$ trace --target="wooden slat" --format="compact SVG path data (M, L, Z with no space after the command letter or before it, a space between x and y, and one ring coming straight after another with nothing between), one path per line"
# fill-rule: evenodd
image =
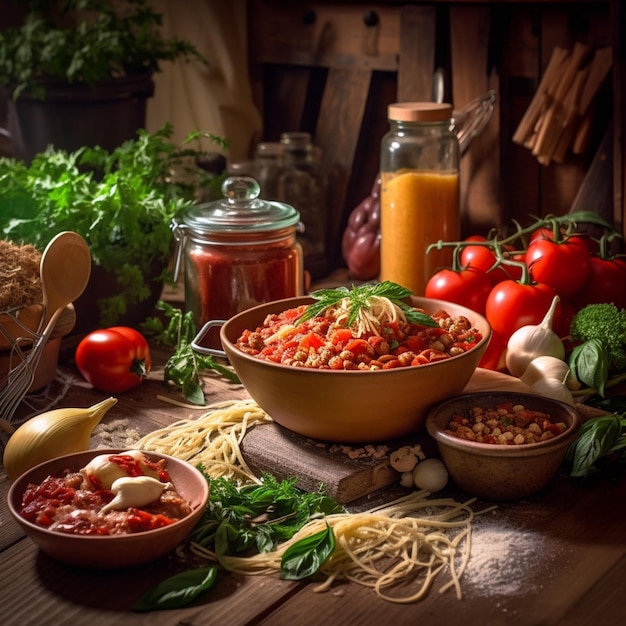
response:
M461 221L463 234L471 234L482 227L499 226L501 206L497 192L499 184L499 105L497 101L489 124L481 134L473 140L461 163ZM484 94L491 88L497 87L493 78L488 73L489 35L491 16L490 8L486 6L454 6L450 6L450 17L453 103L456 110L462 109L468 102Z
M435 69L436 36L436 11L434 6L409 5L401 7L400 12L401 25L400 30L400 60L398 70L398 101L432 101L432 82Z
M331 191L329 200L330 210L330 255L340 254L339 242L341 235L340 230L344 215L350 208L345 204L348 187L353 173L353 164L359 137L363 129L362 125L372 77L372 71L363 69L352 69L334 68L329 70L315 134L315 144L321 147L323 160L330 173L331 179L330 183Z

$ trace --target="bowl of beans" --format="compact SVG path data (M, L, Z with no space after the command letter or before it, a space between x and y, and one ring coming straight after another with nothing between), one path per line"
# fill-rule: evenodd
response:
M472 495L495 501L509 501L533 496L548 486L559 470L569 446L576 438L581 420L576 408L561 402L530 393L506 392L480 392L461 395L444 401L431 410L426 419L427 432L435 439L441 457L454 483L462 490Z
M115 569L141 565L164 557L184 541L202 515L209 496L209 484L203 474L191 464L167 455L136 450L94 449L51 459L28 470L13 482L8 492L8 507L15 520L41 550L56 560L72 565L93 569Z
M409 300L410 311L399 312L380 302L355 322L347 311L327 310L307 319L306 312L315 301L310 297L291 298L260 305L237 314L220 327L220 338L224 351L250 396L281 426L310 438L338 443L379 442L411 434L423 429L427 411L438 402L462 391L472 376L489 342L491 330L486 318L467 308L448 302L412 296ZM427 316L432 324L425 326L423 319L413 322L412 311Z

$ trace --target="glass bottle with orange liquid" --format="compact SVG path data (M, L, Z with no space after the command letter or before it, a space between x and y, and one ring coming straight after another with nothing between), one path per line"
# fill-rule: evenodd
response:
M459 197L459 166L460 154L458 138L451 128L452 105L444 103L426 103L412 102L391 104L388 109L390 129L381 142L381 281L389 280L410 289L416 296L423 296L426 283L435 270L452 264L452 249L434 250L426 255L427 246L440 240L454 241L460 238Z

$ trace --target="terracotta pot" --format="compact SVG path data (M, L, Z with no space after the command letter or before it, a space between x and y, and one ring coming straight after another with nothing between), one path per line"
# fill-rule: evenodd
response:
M33 341L36 337L35 333L41 316L41 305L36 304L19 311L19 319L33 332L30 333L17 324L13 318L5 314L0 315L0 323L4 332L0 334L0 381L4 382L11 369L15 367L20 363L21 357L11 350L12 341L4 334L5 331L11 339L24 338L24 342ZM60 316L48 342L44 348L38 364L35 369L33 381L27 392L37 391L48 385L55 378L59 357L61 342L61 338L69 333L74 327L76 319L76 313L73 305L68 305ZM28 356L29 348L27 344L23 343L24 354Z
M74 303L77 318L73 333L77 335L85 334L108 325L120 325L136 327L144 322L146 318L154 314L155 305L161 296L163 288L163 281L158 278L161 274L166 264L164 261L155 261L146 281L150 289L150 295L146 300L129 305L125 313L120 316L113 324L106 324L102 321L99 303L100 299L115 296L120 293L121 288L114 273L100 266L92 265L91 275L87 286L83 293Z

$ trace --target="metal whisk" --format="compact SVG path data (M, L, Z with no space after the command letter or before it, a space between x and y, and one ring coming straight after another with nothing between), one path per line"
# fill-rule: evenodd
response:
M38 328L34 331L27 327L19 318L19 307L0 314L0 319L11 320L11 325L24 330L24 335L14 337L10 329L0 321L0 332L11 347L9 357L9 371L2 381L2 389L0 393L0 418L10 424L17 408L23 399L34 380L35 372L51 330L41 328L45 317L45 309L42 305L42 315Z

